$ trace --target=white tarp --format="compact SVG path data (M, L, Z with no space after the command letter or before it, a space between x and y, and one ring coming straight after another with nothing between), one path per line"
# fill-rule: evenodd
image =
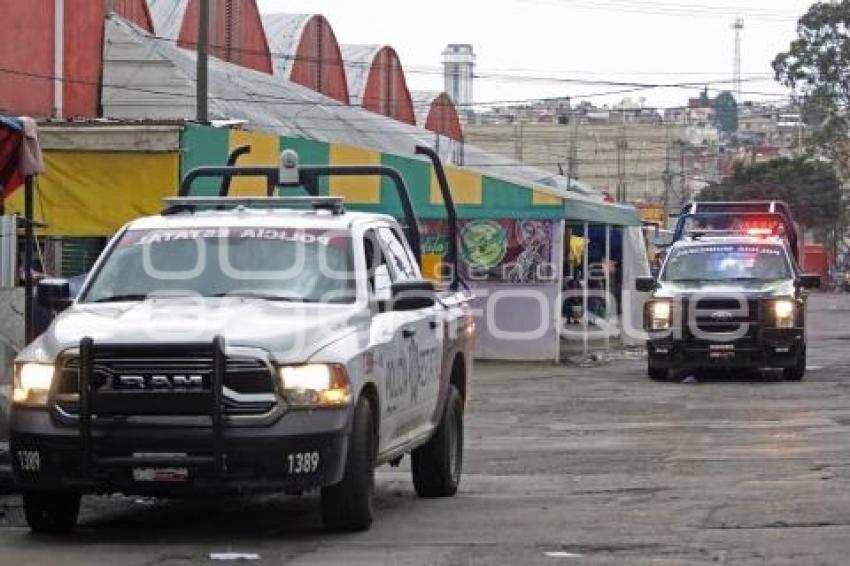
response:
M0 219L0 289L12 288L16 285L17 265L17 219L13 216L2 216Z
M621 335L624 344L628 346L638 346L644 343L638 332L642 327L643 310L647 298L646 294L637 292L635 288L635 280L639 277L646 277L651 275L647 250L642 227L637 226L624 228L623 241L623 300L622 329Z

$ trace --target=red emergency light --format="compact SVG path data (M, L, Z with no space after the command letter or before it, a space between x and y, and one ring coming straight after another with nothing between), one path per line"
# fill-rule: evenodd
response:
M746 231L747 234L751 236L770 236L775 234L775 230L770 228L765 228L756 227L752 228L748 228Z
M772 219L750 219L741 223L738 229L739 232L754 237L762 237L779 236L784 234L784 228L782 224Z

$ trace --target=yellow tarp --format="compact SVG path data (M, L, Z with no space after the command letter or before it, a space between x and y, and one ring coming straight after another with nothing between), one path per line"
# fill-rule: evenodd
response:
M45 153L46 172L38 178L34 204L36 220L49 225L38 234L54 236L112 236L124 223L139 217L158 213L163 209L162 198L176 195L179 176L179 153L101 152L75 152L51 151ZM24 213L24 190L17 190L6 202L7 214Z
M587 244L587 240L585 238L576 236L570 236L569 240L570 256L570 261L577 267L583 260L583 258Z

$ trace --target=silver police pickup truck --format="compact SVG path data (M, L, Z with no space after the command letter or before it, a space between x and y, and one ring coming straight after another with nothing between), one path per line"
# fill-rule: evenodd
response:
M454 496L462 470L464 408L471 376L475 327L470 306L471 295L457 284L440 293L420 272L416 220L408 215L403 225L386 215L348 212L340 199L316 197L317 177L335 175L384 175L395 181L406 210L410 209L406 186L395 171L379 168L299 167L290 154L281 168L207 168L192 172L180 192L199 177L265 176L269 182L269 198L183 197L171 199L162 215L134 220L113 237L75 300L62 280L43 281L37 290L40 303L60 313L46 332L20 354L15 367L11 444L15 481L23 494L26 517L33 531L61 532L75 526L82 495L117 492L162 497L265 491L297 493L320 488L322 518L329 530L366 530L373 521L374 468L410 455L414 487L421 497ZM307 189L308 197L281 197L281 193L297 184Z

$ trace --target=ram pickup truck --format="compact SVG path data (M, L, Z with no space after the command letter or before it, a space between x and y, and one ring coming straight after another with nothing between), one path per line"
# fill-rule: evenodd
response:
M406 185L394 170L368 168L299 167L290 153L281 168L208 168L189 175L183 186L200 177L267 176L270 198L171 198L163 215L131 221L112 239L76 298L70 299L67 282L49 279L37 288L39 302L60 313L48 330L17 357L10 442L15 479L23 495L26 518L33 531L65 531L75 526L82 494L120 493L165 497L264 491L303 492L320 488L322 521L330 530L367 530L373 519L374 469L381 464L395 464L410 453L414 487L421 497L454 496L462 471L464 409L473 369L472 358L475 329L468 292L455 283L440 293L420 272L416 219L408 215L403 225L387 215L348 212L340 199L315 197L317 176L378 174L390 177L410 211ZM279 197L282 189L301 185L311 194L305 197Z

